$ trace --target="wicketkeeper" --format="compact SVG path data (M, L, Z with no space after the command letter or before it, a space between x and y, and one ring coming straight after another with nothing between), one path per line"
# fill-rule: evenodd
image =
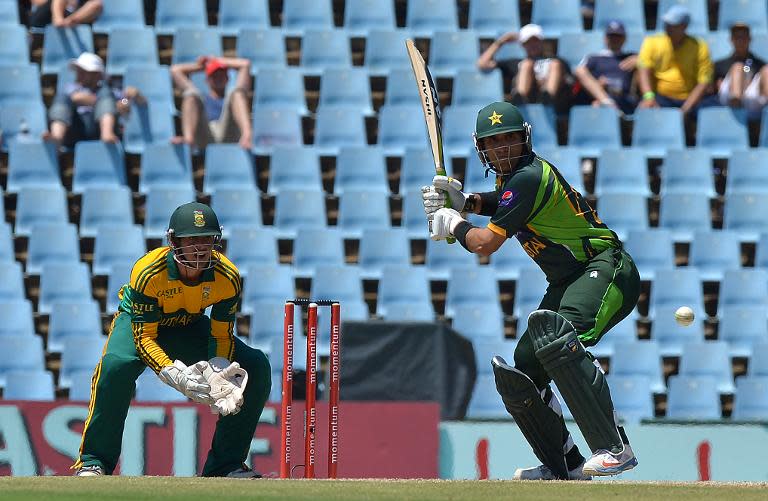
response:
M238 270L220 251L221 230L216 215L208 205L193 202L178 207L171 216L167 236L169 245L149 252L134 264L129 282L119 292L120 304L99 362L92 378L89 412L83 432L79 458L74 466L78 476L112 475L120 454L124 423L135 388L135 381L148 365L164 382L192 400L209 406L220 415L202 475L251 478L259 475L243 464L271 387L270 365L264 353L245 344L234 335L235 318L241 293L241 280ZM210 318L203 313L211 306Z
M509 238L515 237L546 275L549 285L537 311L530 314L527 327L515 349L513 368L498 355L491 361L498 390L507 409L543 465L515 471L515 479L589 479L595 475L614 475L633 468L637 462L623 429L617 426L609 388L599 365L585 348L595 345L604 334L632 311L639 297L640 281L636 267L617 236L550 162L536 155L532 148L530 126L516 107L506 102L495 102L478 111L474 136L477 153L487 170L496 174L496 189L485 193L463 194L461 182L444 176L435 176L433 185L422 188L425 211L431 221L431 239L440 241L452 235L468 251L486 256L493 254ZM549 384L552 380L556 384L592 452L586 461L575 445L565 425L559 403ZM461 216L466 211L492 217L487 227L475 227ZM452 208L444 208L449 200Z

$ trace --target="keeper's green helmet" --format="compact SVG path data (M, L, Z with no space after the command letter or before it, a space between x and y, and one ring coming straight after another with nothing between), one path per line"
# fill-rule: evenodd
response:
M487 170L492 170L498 175L510 174L516 163L511 161L528 155L532 151L531 138L531 127L525 120L519 109L515 106L506 102L494 102L481 109L478 113L476 121L475 130L473 134L474 144L481 161ZM482 140L489 137L510 132L521 132L523 136L523 142L490 149L484 148ZM510 156L510 147L523 144L523 149L521 155ZM509 171L500 168L505 162L510 166Z
M222 228L214 211L208 205L197 202L191 202L177 207L171 216L167 233L168 242L174 254L174 260L183 265L195 269L208 269L213 267L219 260L218 254L212 251L219 251L221 247ZM191 245L181 246L179 239L187 237L211 237L209 242L196 243Z

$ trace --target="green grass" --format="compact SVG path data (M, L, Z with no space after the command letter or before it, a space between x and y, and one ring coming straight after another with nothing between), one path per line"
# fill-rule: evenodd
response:
M0 491L3 501L27 499L51 499L56 501L119 500L157 499L166 501L177 500L241 499L262 500L362 501L373 500L465 501L534 500L565 499L569 501L604 499L631 500L693 500L736 499L740 501L765 500L768 484L746 483L712 483L562 482L463 481L417 480L352 480L340 481L318 480L259 480L157 477L115 477L95 478L55 477L0 477Z

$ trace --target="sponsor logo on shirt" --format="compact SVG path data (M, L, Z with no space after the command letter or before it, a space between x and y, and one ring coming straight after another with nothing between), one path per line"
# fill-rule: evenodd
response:
M516 195L513 191L507 190L501 196L501 198L499 204L501 206L507 206L511 204L514 199L515 199Z
M172 288L163 290L158 292L158 297L163 297L167 299L171 298L175 295L183 292L183 291L182 287L174 287Z

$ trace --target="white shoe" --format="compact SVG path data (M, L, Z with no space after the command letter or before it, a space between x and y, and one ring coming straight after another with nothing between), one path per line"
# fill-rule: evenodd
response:
M538 465L540 466L516 470L513 476L513 480L556 480L555 476L547 466L543 465ZM591 480L591 476L583 473L584 462L575 468L569 471L569 480L580 480L587 481Z
M75 476L81 476L85 477L90 476L101 476L105 474L101 466L95 465L89 465L87 466L82 466L76 471Z
M233 471L226 475L227 478L244 478L248 479L255 478L261 478L262 476L254 470L249 468L244 464L239 468Z
M598 450L586 461L583 470L584 475L601 476L607 476L616 475L629 470L637 466L638 462L632 450L631 446L625 445L623 451L619 454L614 454L606 450Z

